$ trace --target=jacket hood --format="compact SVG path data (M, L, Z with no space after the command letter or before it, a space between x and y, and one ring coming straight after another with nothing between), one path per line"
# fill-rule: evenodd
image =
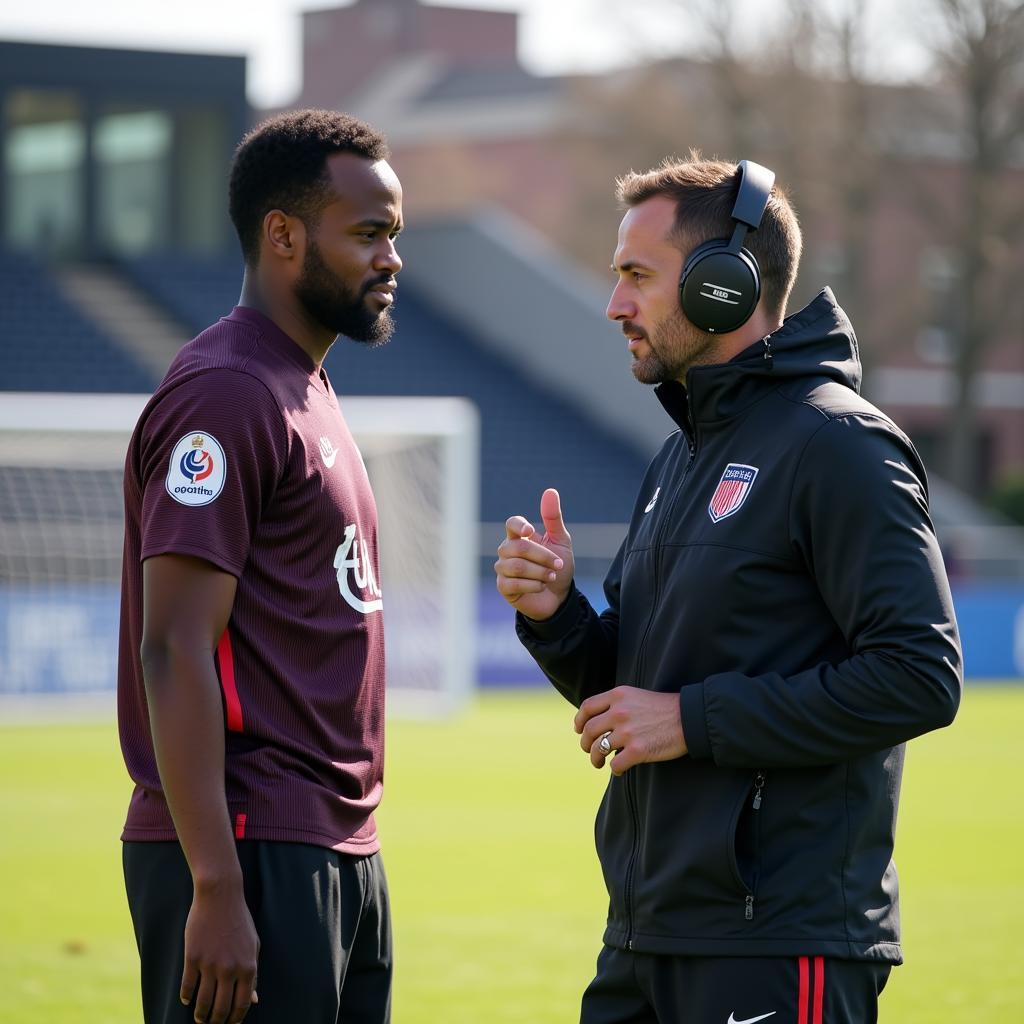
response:
M686 387L673 380L658 386L656 394L671 416L682 425L688 411L694 422L709 422L728 418L741 412L765 393L787 379L814 377L828 379L860 392L862 372L857 341L852 325L829 288L824 288L806 307L786 318L779 329L741 352L727 363L695 367L688 372Z

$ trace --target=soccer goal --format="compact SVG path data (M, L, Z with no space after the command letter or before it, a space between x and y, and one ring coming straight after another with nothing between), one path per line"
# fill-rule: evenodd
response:
M37 698L37 705L115 692L123 522L122 475L128 440L148 396L0 393L0 709ZM476 628L479 430L475 406L461 398L341 398L342 409L363 454L378 506L390 715L446 715L459 706L473 688L476 673L474 639Z

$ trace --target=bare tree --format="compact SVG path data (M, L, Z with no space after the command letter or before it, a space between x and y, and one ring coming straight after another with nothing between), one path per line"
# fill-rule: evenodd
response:
M717 102L717 115L723 119L725 151L735 159L753 151L758 110L757 84L750 57L737 51L735 26L738 14L737 1L732 0L676 0L677 4L686 3L705 32L706 42L698 51L698 57L709 63L713 78Z
M956 246L959 254L961 315L955 329L956 400L947 433L947 475L965 490L975 485L978 430L975 381L987 353L999 336L1009 297L1016 293L1010 277L1013 236L1024 207L1009 188L1014 161L1020 159L1024 145L1024 3L1019 0L930 0L942 33L935 51L943 71L959 90L964 110L963 137L965 158Z
M741 0L636 0L627 6L616 0L602 0L600 6L628 35L641 65L656 73L659 65L668 67L681 60L702 66L707 87L702 93L690 127L695 127L699 137L686 140L682 150L692 145L713 149L724 157L748 153L754 141L760 102L759 85L750 56L738 44L737 24L741 19ZM670 111L661 109L658 114L664 118Z
M872 133L870 87L865 71L865 55L867 47L867 5L854 1L843 4L830 20L827 29L835 43L839 73L838 96L839 143L834 152L841 233L843 300L856 323L862 323L868 308L866 272L869 256L869 231L879 190L879 172L881 156Z
M573 148L579 183L565 245L591 267L607 266L607 244L599 242L619 219L610 203L613 178L631 168L645 170L670 155L685 156L691 149L728 159L752 158L776 166L779 136L771 122L777 118L779 125L808 126L807 116L789 117L789 112L765 103L766 83L761 57L738 49L734 27L739 15L739 0L638 0L625 12L621 4L608 8L609 16L620 19L638 56L652 55L628 70L576 82L575 98L580 124L588 128L565 143ZM687 55L670 54L672 42L688 36ZM793 92L806 96L809 90L800 87ZM789 0L808 7L810 0ZM807 159L792 162L806 168Z
M839 0L825 8L814 0L787 0L755 38L742 30L738 0L638 0L627 9L616 4L624 29L628 21L634 46L663 55L624 80L619 102L637 112L616 134L634 151L649 151L648 142L663 144L667 126L687 145L663 146L661 155L694 145L708 154L735 159L747 157L769 164L790 188L812 243L827 238L839 276L838 289L854 316L871 307L865 296L868 232L879 165L870 124L870 85L866 72L866 5L856 0ZM688 58L663 59L668 44L686 35ZM810 265L821 264L822 244L809 246ZM821 275L807 274L816 291ZM615 103L603 109L606 117L614 113ZM680 73L681 64L690 66L689 75Z
M699 132L704 119L698 113L687 84L687 66L669 62L612 74L578 79L573 86L572 103L576 111L574 132L566 134L561 144L574 171L577 186L561 219L560 242L580 263L599 274L607 274L621 213L614 205L614 179L630 170L645 171L670 155L685 156L690 146L704 144Z

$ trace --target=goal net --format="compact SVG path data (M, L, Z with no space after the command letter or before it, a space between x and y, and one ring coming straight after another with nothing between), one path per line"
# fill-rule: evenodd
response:
M60 704L58 698L113 695L116 685L120 574L123 534L122 466L131 432L148 396L0 393L0 721L4 703ZM341 398L344 413L363 455L378 507L390 715L443 715L457 708L474 686L477 576L478 484L478 417L474 406L462 398Z

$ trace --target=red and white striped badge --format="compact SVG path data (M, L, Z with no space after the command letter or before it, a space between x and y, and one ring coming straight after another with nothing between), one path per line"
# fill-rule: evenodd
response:
M758 472L758 468L749 465L730 463L725 469L708 506L709 515L715 523L737 512L746 500Z

